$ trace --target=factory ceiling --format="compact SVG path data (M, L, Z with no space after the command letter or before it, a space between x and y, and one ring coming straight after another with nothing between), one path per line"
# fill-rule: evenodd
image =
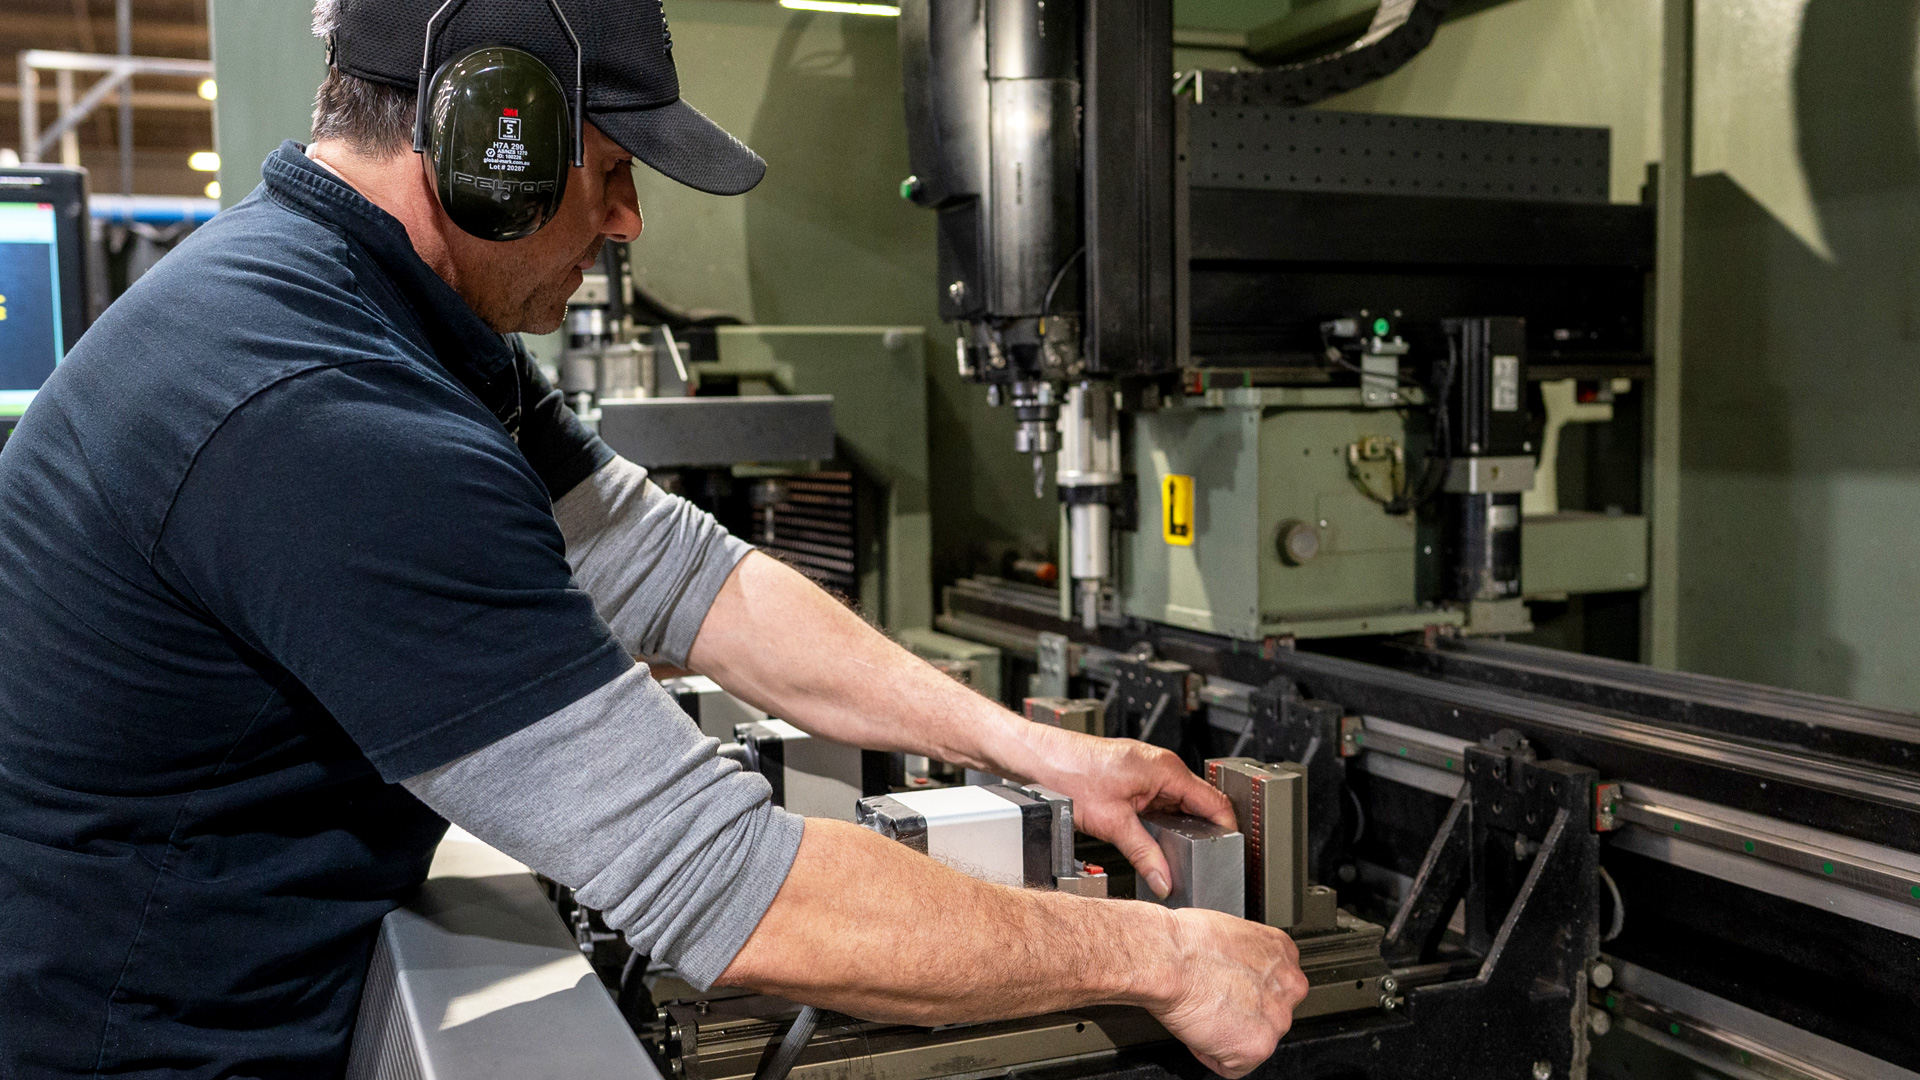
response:
M188 167L192 153L213 150L212 102L202 96L199 78L174 76L140 76L134 83L134 193L146 195L201 195L213 175ZM114 53L117 47L115 0L8 0L0 6L0 148L20 148L18 54L29 49ZM210 57L206 0L131 0L131 52L138 56L204 59ZM117 191L120 184L117 108L110 99L77 129L80 163L91 171L91 188L97 192ZM55 73L42 72L40 122L43 129L57 118ZM89 72L74 75L76 96L83 95L97 77ZM57 145L46 159L61 160Z

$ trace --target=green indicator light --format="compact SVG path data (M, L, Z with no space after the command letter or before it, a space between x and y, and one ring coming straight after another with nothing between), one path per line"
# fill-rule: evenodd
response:
M1408 748L1404 746L1398 749L1399 756L1408 757L1410 752Z
M1455 767L1455 763L1454 759L1448 758L1444 760L1444 767L1450 770ZM1920 893L1920 888L1917 888L1915 892Z
M1918 885L1911 887L1910 894L1915 900L1920 900L1920 885Z
M1357 744L1364 743L1364 734L1356 732L1353 736L1353 741Z
M1617 1008L1619 1000L1616 995L1609 993L1605 999L1606 1007L1611 1010Z
M1376 336L1385 336L1390 331L1390 325L1388 320L1384 318L1376 318L1373 324L1373 329Z
M1739 1059L1741 1064L1746 1065L1751 1063L1751 1055L1746 1051L1743 1050L1739 1052Z
M1830 862L1823 863L1823 874L1832 875L1834 872L1834 864Z
M1682 824L1678 822L1675 822L1672 827L1673 832L1678 833L1682 832Z
M910 176L899 183L899 195L903 200L912 201L920 185L918 176Z
M1671 1022L1668 1027L1669 1033L1674 1036L1679 1036L1681 1032L1681 1026L1676 1022Z
M1743 843L1744 852L1751 854L1755 851L1755 845L1753 841L1748 840Z

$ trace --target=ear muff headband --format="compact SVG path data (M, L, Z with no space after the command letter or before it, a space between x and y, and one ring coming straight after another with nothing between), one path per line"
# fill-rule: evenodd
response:
M426 29L422 61L418 74L414 152L425 153L427 149L428 97L432 73L431 62L437 35L442 21L463 6L466 0L446 0L429 19ZM556 0L547 0L547 6L568 39L575 58L575 75L571 108L572 140L572 163L574 167L584 167L583 113L584 104L583 50L570 24Z

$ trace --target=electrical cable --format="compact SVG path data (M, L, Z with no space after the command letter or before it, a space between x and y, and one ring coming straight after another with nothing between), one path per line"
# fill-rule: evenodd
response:
M1074 264L1084 256L1086 250L1084 244L1064 261L1054 275L1044 295L1039 324L1040 332L1044 338L1046 319L1050 316L1055 293Z
M1597 868L1600 877L1611 895L1613 903L1613 915L1609 929L1601 938L1601 942L1610 942L1617 938L1624 929L1625 913L1624 900L1616 884L1606 869L1602 866Z
M804 1006L785 1034L773 1055L764 1062L754 1075L754 1080L786 1080L813 1035L819 1020L820 1010L812 1006Z
M1434 446L1429 447L1419 483L1408 485L1407 495L1388 504L1385 510L1391 514L1403 514L1427 504L1439 493L1452 462L1452 442L1448 406L1459 363L1459 346L1453 335L1447 334L1448 359L1430 402L1434 423Z

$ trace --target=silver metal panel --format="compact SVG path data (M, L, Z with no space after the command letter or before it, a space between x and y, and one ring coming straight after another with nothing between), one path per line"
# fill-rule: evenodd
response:
M346 1074L348 1080L416 1080L453 1077L462 1080L517 1080L533 1076L563 1080L662 1080L527 868L456 830L440 848L432 874L412 903L386 916L362 1001Z
M835 456L833 398L828 395L662 398L602 403L598 432L604 441L628 460L652 468L830 460Z
M766 724L777 726L782 732L783 776L783 807L794 814L854 822L858 802L863 792L862 752L859 748L814 737L782 721L770 720Z

